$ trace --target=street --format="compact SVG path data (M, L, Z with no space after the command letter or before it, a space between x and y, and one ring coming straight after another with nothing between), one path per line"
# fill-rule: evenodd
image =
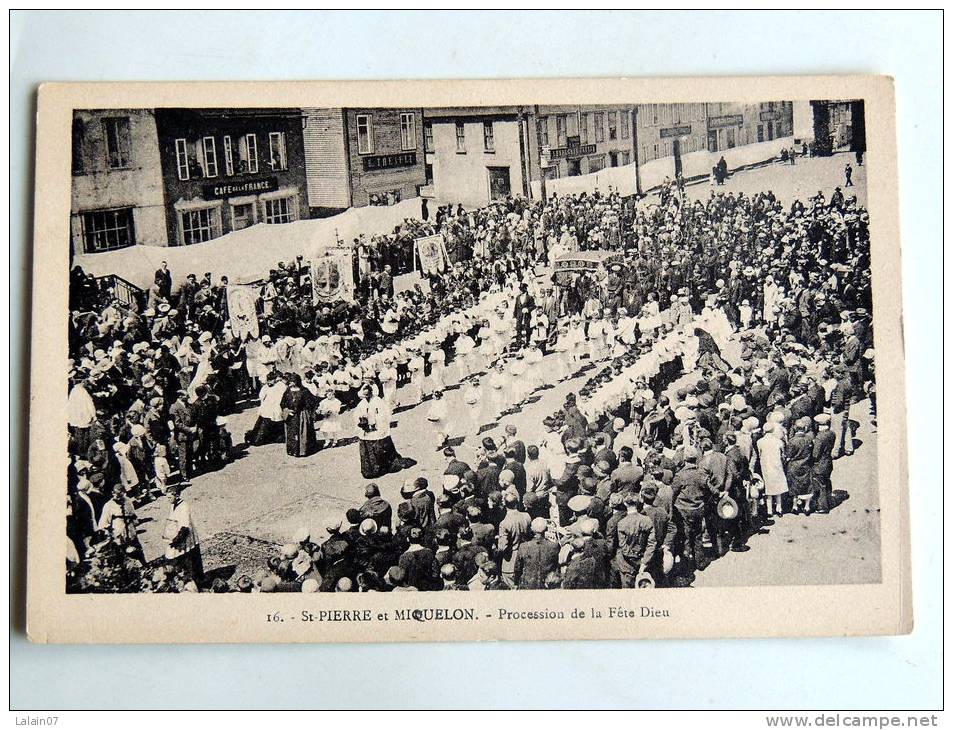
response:
M300 526L308 528L316 542L324 539L326 522L342 518L347 508L361 506L366 482L360 474L357 444L353 442L298 460L287 455L283 444L251 448L223 469L196 477L186 492L200 538L208 545L210 538L240 547L244 536L272 543L285 543ZM867 418L858 431L858 449L854 455L836 461L832 485L843 501L829 515L786 515L751 538L749 552L728 554L697 575L694 586L829 584L877 582L880 578L880 535L876 435ZM787 207L794 196L804 200L821 189L829 199L835 186L843 186L845 163L853 164L855 187L844 190L846 195L857 194L860 205L866 204L865 167L856 167L853 155L841 154L829 158L799 159L796 165L774 164L736 173L721 188L699 183L686 188L690 198L707 199L710 190L748 194L771 189ZM382 496L395 507L401 501L400 488L406 479L424 475L437 492L445 460L435 446L435 436L426 416L428 404L395 414L394 442L400 454L418 461L415 467L376 480ZM481 434L500 441L505 424L513 423L525 444L538 444L546 435L542 420L562 405L566 393L578 390L592 373L586 370L574 378L537 393L521 411L505 417ZM148 560L158 557L163 549L161 534L168 506L163 499L140 508L140 535ZM255 407L228 417L228 427L237 445L256 419ZM468 438L457 450L458 457L474 466L477 462L474 439ZM458 387L445 392L450 414L465 406ZM222 567L224 560L205 550L206 569Z

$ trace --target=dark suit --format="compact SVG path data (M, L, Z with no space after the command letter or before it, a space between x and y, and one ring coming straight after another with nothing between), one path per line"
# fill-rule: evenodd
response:
M817 433L814 437L812 447L813 464L812 469L812 476L813 490L817 497L817 509L826 512L831 508L831 497L832 491L831 476L833 468L832 452L836 442L836 436L829 428Z
M514 567L514 579L519 589L539 589L545 587L545 578L551 572L558 571L558 561L559 549L558 545L550 540L546 539L544 535L537 535L531 541L521 544L517 551Z
M406 584L414 586L420 591L429 590L434 590L438 581L435 568L435 553L428 548L421 548L405 552L401 556L398 563L406 572Z

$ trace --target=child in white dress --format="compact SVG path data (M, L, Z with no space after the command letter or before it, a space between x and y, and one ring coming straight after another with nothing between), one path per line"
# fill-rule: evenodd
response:
M543 376L543 355L538 346L534 346L527 349L525 359L527 367L526 377L527 381L527 393L529 394L545 385L545 380Z
M475 377L467 384L463 386L463 398L465 406L459 417L461 425L460 429L465 438L470 437L478 437L483 418L483 402L482 391L479 379Z
M342 437L341 433L343 429L343 419L341 415L342 403L336 396L333 390L329 388L324 391L322 399L319 404L319 411L324 416L320 424L320 431L328 438L324 448L333 448Z
M515 357L511 360L509 365L510 381L510 403L507 404L507 408L521 405L528 395L527 364L523 352L518 352Z
M160 494L164 494L169 480L171 476L171 469L166 456L166 447L161 444L156 446L153 462L153 466L155 475L154 482L154 490Z
M446 445L449 436L448 431L448 409L446 400L444 399L442 390L436 390L433 394L433 399L428 412L427 419L435 433L435 440L437 450L441 449Z

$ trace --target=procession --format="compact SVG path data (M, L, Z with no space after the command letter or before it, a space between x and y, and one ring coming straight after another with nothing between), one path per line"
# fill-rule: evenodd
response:
M775 521L835 510L831 479L833 460L851 455L860 411L876 409L867 211L838 190L782 206L770 192L747 196L711 190L707 199L691 201L679 181L668 181L653 202L597 192L532 202L516 196L475 211L451 205L439 209L433 222L409 219L390 235L356 241L361 271L354 301L314 305L309 269L299 260L270 272L258 295L257 334L233 332L224 282L196 274L179 283L160 267L141 311L124 307L75 268L71 277L68 577L75 591L352 591L647 587L682 586L726 553L747 551L747 537ZM298 528L252 573L207 580L189 485L204 473L229 469L235 454L282 442L289 460L340 449L361 466L353 505L321 528ZM545 438L526 444L513 424L491 435L492 426L564 381L575 385L543 420ZM445 243L439 262L410 289L394 292L395 274L415 262L415 239L436 235ZM147 562L137 529L139 511L151 504L166 504L162 555ZM419 434L412 449L399 453L390 434L404 413L422 409L430 432ZM436 451L447 463L443 471L419 471L422 450ZM374 479L400 478L400 500L386 501ZM243 434L228 429L229 418L250 409L255 424ZM465 408L447 407L456 390Z

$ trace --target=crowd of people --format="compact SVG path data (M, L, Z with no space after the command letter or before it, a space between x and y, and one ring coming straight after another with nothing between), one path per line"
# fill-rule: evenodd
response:
M783 207L770 191L752 196L716 193L691 203L679 180L662 188L657 205L600 193L554 197L545 202L511 198L478 210L439 208L433 221L408 220L390 235L356 240L357 300L315 305L302 260L272 270L260 290L259 338L236 337L228 320L227 280L190 276L176 287L163 266L140 308L126 307L76 269L71 278L68 508L68 567L74 590L272 590L329 591L627 587L681 585L727 550L745 550L749 534L783 515L825 512L837 506L830 479L835 457L853 452L858 409L875 406L868 218L865 210L839 192ZM283 441L294 458L349 444L357 438L366 499L326 526L325 537L301 531L255 574L207 581L186 490L189 478L227 463L236 448ZM481 435L482 427L527 402L535 392L580 375L590 375L544 423L546 437L526 445L510 423L503 438ZM441 448L448 464L443 474L416 474L414 459L396 453L389 426L401 408L424 407L435 439L420 438L421 448ZM413 261L415 237L443 234L449 261L415 288L395 293L393 276ZM135 509L159 497L169 501L164 558L145 567ZM623 251L623 262L567 280L541 275L561 255L586 250ZM397 509L382 498L374 478L407 470ZM233 411L257 406L257 423L237 444L227 422ZM458 383L466 408L448 412L446 391ZM476 450L471 464L458 457L462 443Z

